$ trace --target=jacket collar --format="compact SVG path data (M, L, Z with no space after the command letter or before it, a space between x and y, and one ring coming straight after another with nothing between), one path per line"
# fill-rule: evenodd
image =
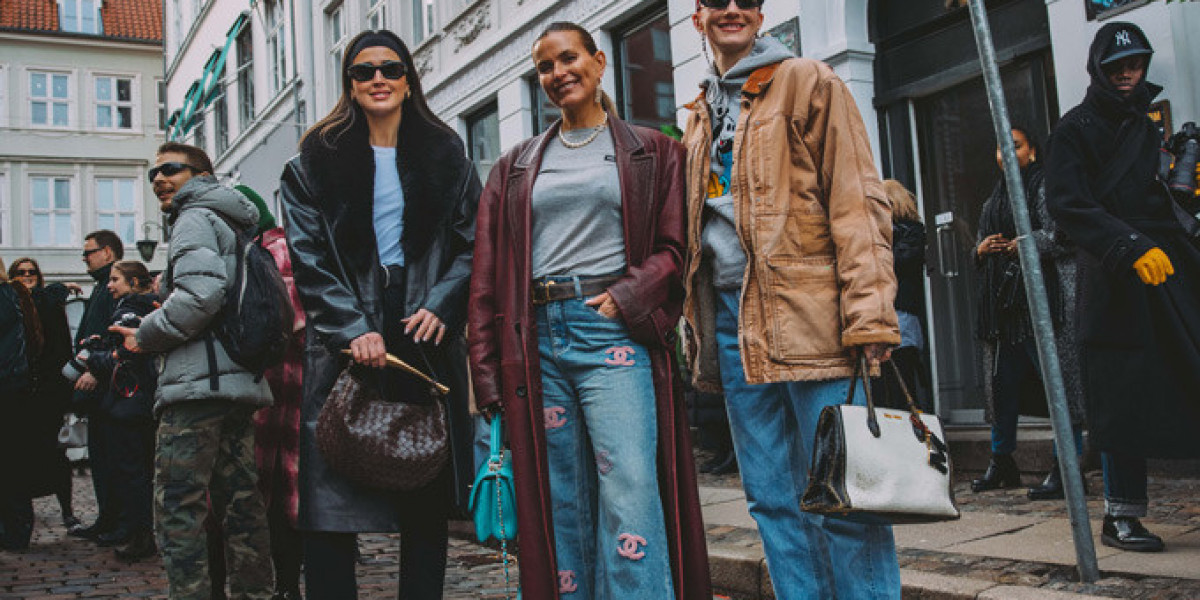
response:
M760 95L766 91L772 81L776 72L783 61L780 61L760 68L751 73L746 82L741 89L743 94L753 96ZM697 111L704 105L705 94L703 88L696 98L684 106L690 110Z
M608 126L611 130L614 142L614 149L618 156L644 153L643 143L634 133L631 125L621 119L614 114L609 113ZM548 144L556 138L562 125L561 117L549 129L533 139L518 156L514 164L515 169L526 169L532 166L538 166Z

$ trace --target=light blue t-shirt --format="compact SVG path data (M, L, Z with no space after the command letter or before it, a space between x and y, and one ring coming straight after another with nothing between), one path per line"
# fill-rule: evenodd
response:
M403 229L404 197L396 162L396 149L392 147L373 147L375 161L373 222L379 258L382 265L404 265L405 261L401 244Z

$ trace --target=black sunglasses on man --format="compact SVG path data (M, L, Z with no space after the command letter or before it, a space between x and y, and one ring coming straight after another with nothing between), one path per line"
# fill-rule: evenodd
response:
M167 177L173 176L185 169L189 169L194 173L198 173L201 171L194 166L181 162L164 162L149 169L148 174L148 180L152 183L160 172Z

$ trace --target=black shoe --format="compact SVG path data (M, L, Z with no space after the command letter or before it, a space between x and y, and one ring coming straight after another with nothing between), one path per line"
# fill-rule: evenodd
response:
M1005 488L1015 488L1021 485L1019 470L1012 455L1001 455L993 454L988 467L983 477L972 481L971 488L973 492L977 492Z
M112 527L99 521L89 526L70 529L68 533L73 536L95 541L102 535L112 532Z
M80 520L74 514L67 514L62 517L62 524L69 532L74 529L83 529L83 526Z
M1102 530L1101 540L1104 545L1124 550L1138 552L1160 552L1164 550L1165 546L1161 538L1147 530L1136 517L1116 517L1105 514Z
M739 469L735 453L731 450L725 455L720 463L712 466L709 472L714 475L723 475L737 473Z
M1056 467L1049 472L1042 483L1027 490L1027 498L1032 501L1049 500L1059 500L1065 498L1065 491L1062 481L1060 470ZM1084 494L1087 495L1088 491L1086 479L1081 479Z
M157 547L152 533L148 531L144 531L131 536L129 544L115 552L116 557L121 561L129 563L136 562L156 556L157 552Z
M713 473L715 469L726 464L733 455L732 449L721 449L715 451L713 457L701 465L698 469L700 473Z
M119 546L130 541L131 536L128 530L119 528L100 535L95 538L98 546L105 547Z

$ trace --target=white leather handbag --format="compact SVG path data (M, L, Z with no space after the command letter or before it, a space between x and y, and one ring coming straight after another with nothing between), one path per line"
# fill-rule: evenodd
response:
M897 372L910 411L876 408L872 398L863 357L856 366L846 403L824 408L819 418L807 488L801 500L802 510L836 516L871 516L871 522L923 523L958 519L960 514L955 504L951 484L951 465L940 421L936 415L923 414L917 408ZM856 386L861 376L868 406L852 405Z

